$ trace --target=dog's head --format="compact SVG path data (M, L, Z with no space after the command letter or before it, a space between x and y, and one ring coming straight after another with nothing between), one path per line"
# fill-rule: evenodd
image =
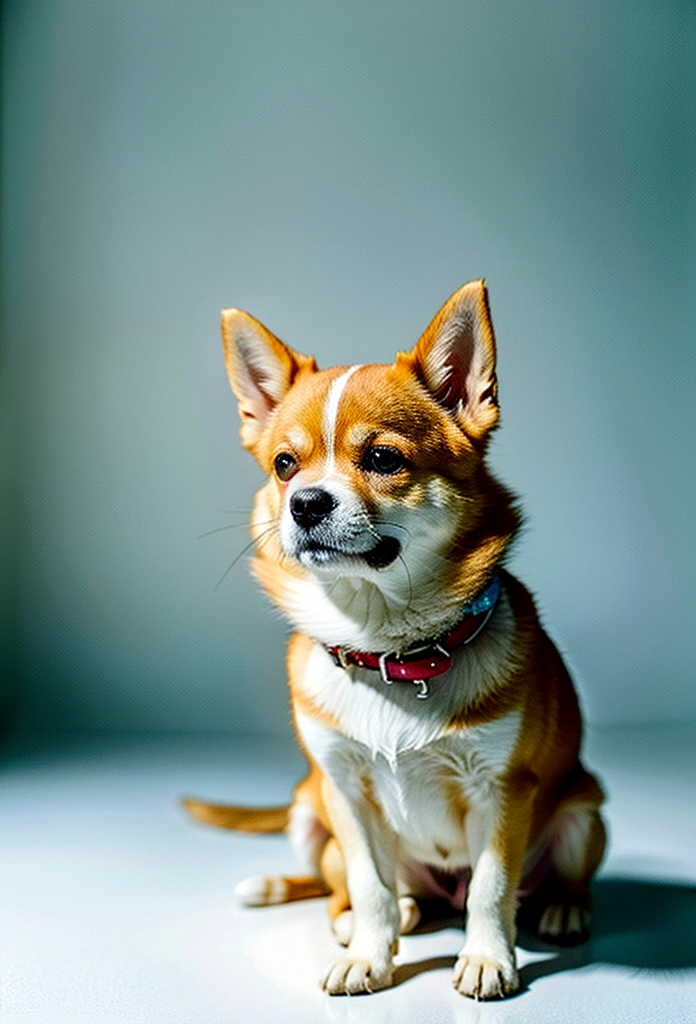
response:
M320 371L313 359L293 351L250 315L236 309L224 309L222 322L225 358L231 385L240 406L242 442L270 478L257 496L252 528L259 542L255 570L275 601L306 630L306 622L299 612L301 581L320 586L327 600L341 605L344 613L360 591L355 618L366 619L375 593L381 596L383 618L392 619L399 608L412 629L427 635L434 615L443 622L487 583L519 523L510 495L487 472L484 457L488 439L498 420L494 337L484 281L474 281L458 290L438 313L411 352L398 354L393 365L342 366Z

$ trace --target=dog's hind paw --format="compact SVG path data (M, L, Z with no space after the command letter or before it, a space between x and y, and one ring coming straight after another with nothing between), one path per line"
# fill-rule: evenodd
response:
M329 891L323 880L315 876L254 875L238 883L234 891L241 903L247 906L268 906L298 900L326 896Z
M372 961L362 958L346 956L338 959L330 966L321 983L321 987L330 995L345 995L368 994L378 990L390 987L393 981L393 967L391 963L379 966Z
M547 906L540 919L538 927L538 933L541 938L560 944L570 944L582 942L588 936L590 920L590 912L586 907L572 903L552 903Z
M259 875L247 877L236 885L234 892L241 903L247 906L263 906L283 903L287 901L288 895L288 886L287 881L282 875Z
M398 900L399 913L400 917L400 934L405 935L411 933L417 927L421 920L422 915L420 906L415 898L411 896L401 896Z
M353 914L352 910L345 910L339 914L332 922L332 928L334 936L339 944L343 946L348 946L352 937L353 927Z
M515 991L519 984L517 972L513 966L505 966L492 958L471 954L460 954L454 969L453 986L461 994L477 1000L491 1000L505 997Z
M421 909L416 899L410 896L403 896L398 899L400 922L400 934L404 935L412 932L418 925L421 919ZM340 945L348 946L353 935L353 910L345 910L334 918L331 925L334 936Z

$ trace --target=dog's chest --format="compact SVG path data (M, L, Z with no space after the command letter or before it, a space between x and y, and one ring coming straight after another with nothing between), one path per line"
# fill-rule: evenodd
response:
M490 690L491 680L506 672L505 644L507 629L507 608L498 608L498 622L474 645L456 653L454 665L449 672L428 682L429 696L419 700L420 687L405 681L386 686L376 671L354 668L347 672L337 667L320 644L313 647L305 664L300 687L301 693L323 716L327 716L345 736L357 741L375 758L379 753L391 764L410 751L420 751L447 735L452 718L461 711L464 693L471 704ZM506 750L507 730L492 722L480 727L492 752L499 747L499 735ZM478 730L467 730L464 746L469 750L478 745ZM505 638L501 641L494 629L500 630Z
M466 866L470 863L467 819L486 817L495 810L500 796L499 781L510 763L517 741L520 723L520 713L513 712L494 721L434 740L417 749L406 750L392 758L372 753L365 745L302 715L297 718L304 741L324 771L348 798L359 803L366 799L378 808L389 827L400 839L402 855L410 859L452 870Z

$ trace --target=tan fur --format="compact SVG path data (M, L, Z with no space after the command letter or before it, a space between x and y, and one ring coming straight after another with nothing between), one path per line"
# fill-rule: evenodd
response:
M273 808L249 808L237 806L214 804L184 797L182 804L191 816L203 824L240 831L267 833L275 833L283 831L287 826L289 818L289 810L288 806Z
M462 287L441 309L411 352L398 354L394 364L318 371L313 360L292 351L246 313L223 311L225 357L242 419L242 438L270 479L256 495L251 532L258 541L254 570L265 590L297 628L288 651L289 685L297 737L311 765L308 777L297 787L291 809L252 810L186 801L190 813L209 824L260 831L287 830L314 874L292 880L271 876L240 884L240 897L251 903L330 893L328 908L338 940L349 948L328 970L322 984L331 995L368 991L391 985L398 934L416 927L420 900L437 892L433 869L455 880L469 868L466 940L453 975L455 989L478 1000L505 996L518 986L514 949L518 889L526 876L542 875L537 918L541 931L563 940L580 936L588 922L590 881L604 853L603 790L580 762L581 721L577 698L563 660L540 624L533 600L522 584L501 567L520 520L515 501L485 466L486 444L498 420L495 344L485 285L478 280ZM450 672L434 682L429 700L419 702L406 682L386 687L375 671L334 666L323 645L378 651L403 650L452 629L461 616L461 606L481 592L498 572L502 595L486 629L468 647L456 651ZM334 506L321 514L321 527L298 517L295 495L330 495ZM404 459L394 470L375 470L372 452L386 448ZM386 538L399 542L385 564L369 562ZM291 463L284 479L274 467L278 455Z

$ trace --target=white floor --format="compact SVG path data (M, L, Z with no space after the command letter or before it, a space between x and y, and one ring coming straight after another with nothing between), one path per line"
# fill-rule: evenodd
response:
M231 894L235 882L251 872L293 870L286 838L235 835L194 825L177 809L181 794L259 804L284 802L303 768L301 758L284 741L205 738L85 739L69 743L9 740L0 749L0 782L3 1024L131 1024L227 1024L233 1022L372 1022L376 1024L499 1022L635 1024L695 1024L696 1011L696 728L597 730L588 737L586 761L601 773L609 792L610 851L596 886L595 932L590 943L571 951L519 948L524 989L516 998L497 1004L476 1004L453 993L448 976L463 938L455 925L402 939L396 987L369 997L329 998L318 991L317 977L336 952L320 901L256 910L237 908Z

